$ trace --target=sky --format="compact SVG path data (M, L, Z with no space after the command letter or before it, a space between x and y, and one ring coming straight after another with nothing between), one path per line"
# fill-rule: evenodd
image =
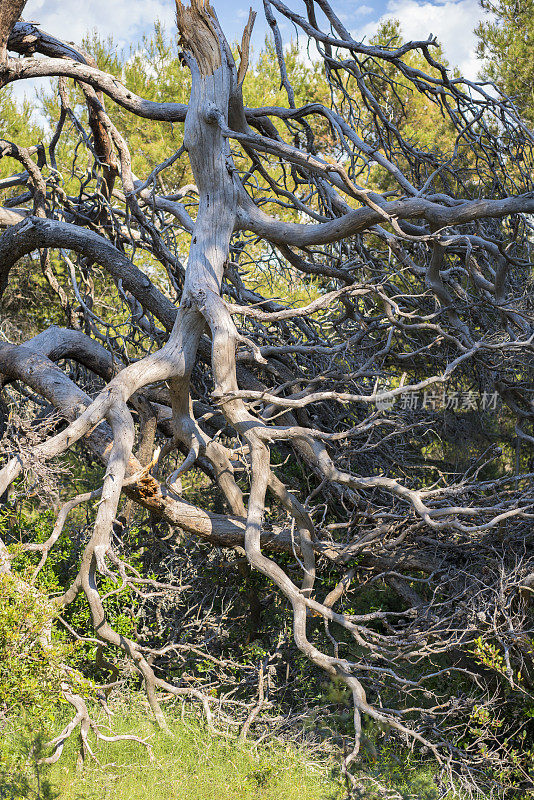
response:
M371 0L332 0L331 5L357 41L374 34L379 23L388 18L399 18L405 39L425 39L431 33L437 36L451 65L458 66L466 78L475 79L480 66L475 55L476 39L473 31L482 15L478 0L377 0L371 4ZM174 27L174 0L67 0L28 0L23 15L24 19L38 22L42 29L67 41L80 42L85 33L94 28L102 35L113 34L119 48L127 48L152 30L154 20L159 19L171 31ZM250 4L258 12L253 39L253 47L256 52L260 49L268 29L264 16L262 0L254 0L248 3L237 0L211 0L229 42L240 40ZM277 16L281 32L286 41L295 36L295 30L291 23ZM302 0L285 0L291 8L303 14Z

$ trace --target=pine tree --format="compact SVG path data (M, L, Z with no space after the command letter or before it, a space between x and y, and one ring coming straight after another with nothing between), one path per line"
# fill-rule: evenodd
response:
M514 100L521 114L529 121L534 121L534 0L481 0L481 6L491 17L486 21L480 23L476 30L479 39L478 54L484 61L482 77L494 81L503 92Z

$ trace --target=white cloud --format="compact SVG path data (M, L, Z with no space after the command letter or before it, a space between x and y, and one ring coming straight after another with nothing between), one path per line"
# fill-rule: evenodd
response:
M374 8L368 5L360 5L353 10L353 13L360 16L364 16L368 15L373 12Z
M28 0L23 13L23 19L37 21L42 29L61 39L79 44L86 33L95 27L103 38L112 33L119 47L126 46L140 34L151 31L155 19L160 19L170 30L174 25L174 4L163 0L144 0L140 3L133 0L71 0L67 3L56 0Z
M462 74L469 79L476 79L480 64L476 56L476 38L474 30L483 13L477 0L445 0L439 3L421 2L414 0L390 0L387 5L388 10L378 21L369 23L351 32L357 40L372 36L380 23L388 19L400 19L403 35L406 39L419 40L426 39L430 33L434 34L442 45L445 55L452 66L458 66Z

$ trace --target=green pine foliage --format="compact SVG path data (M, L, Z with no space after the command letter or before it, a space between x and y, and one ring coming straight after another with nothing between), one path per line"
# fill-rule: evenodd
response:
M488 15L488 19L479 24L476 30L478 38L478 56L484 60L482 76L496 83L499 88L515 102L520 113L530 122L534 122L534 0L481 0L481 5Z

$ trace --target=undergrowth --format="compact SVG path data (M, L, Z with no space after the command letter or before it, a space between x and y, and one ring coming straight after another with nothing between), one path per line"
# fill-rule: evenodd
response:
M269 800L337 800L345 796L341 784L325 758L311 762L304 749L278 742L256 746L251 742L240 743L211 733L198 719L169 714L168 721L172 736L159 731L146 715L141 701L136 698L127 705L122 701L112 704L113 715L106 732L106 714L101 710L99 717L103 732L117 734L134 733L150 743L151 753L143 746L131 741L99 744L95 752L98 761L88 761L80 768L78 764L78 746L75 738L68 742L59 762L49 767L38 766L36 762L43 749L45 730L34 733L23 715L4 722L2 755L3 763L0 767L0 799L5 800L120 800Z

